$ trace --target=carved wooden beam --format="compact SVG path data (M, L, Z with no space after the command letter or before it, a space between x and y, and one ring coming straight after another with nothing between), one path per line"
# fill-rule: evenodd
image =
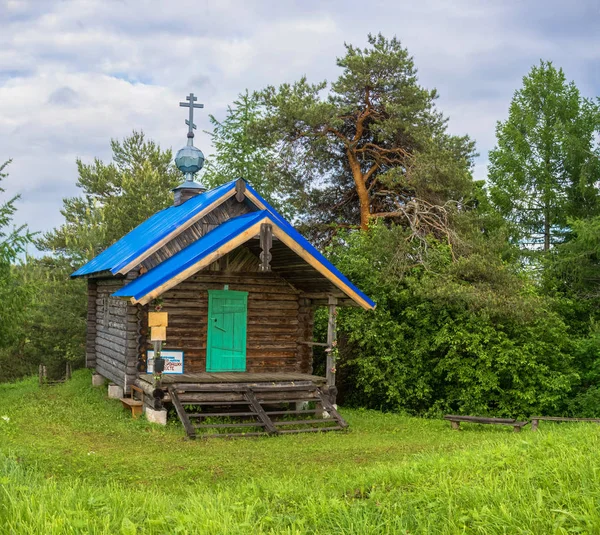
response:
M261 247L259 271L264 272L270 272L271 270L270 262L272 259L271 249L272 245L272 225L268 223L262 223L260 229L260 247Z

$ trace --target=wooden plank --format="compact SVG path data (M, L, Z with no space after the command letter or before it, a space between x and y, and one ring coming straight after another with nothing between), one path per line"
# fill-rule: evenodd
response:
M171 387L168 387L168 391L172 402L176 410L176 412L183 425L188 436L190 439L196 438L195 430L190 421L175 390Z
M321 384L325 383L325 378L320 376L293 372L287 373L278 371L273 373L253 373L241 372L231 373L221 372L209 373L205 372L170 375L167 374L163 376L163 384L174 384L178 387L185 388L185 383L195 383L199 384L208 383L241 383L264 386L260 383L280 385L291 382L304 386L312 383ZM140 374L139 380L152 383L152 374Z
M216 412L214 413L188 413L188 418L198 419L201 418L226 417L245 417L256 416L256 412L224 412L220 413Z
M330 401L327 395L326 396L320 388L317 391L322 405L326 412L328 412L337 422L340 427L344 428L349 427L347 423L339 413Z
M252 391L248 391L244 393L244 396L250 405L257 414L258 418L263 422L267 431L271 433L276 434L278 431L271 420L267 415L261 405Z
M295 420L274 421L274 424L277 426L302 425L315 424L327 424L331 422L326 419L312 419L310 420L299 420L293 421Z
M185 401L186 404L202 406L221 405L244 405L248 406L249 402L245 400L242 401L238 400L220 400L210 399L207 401Z
M582 418L560 417L551 417L537 416L533 416L529 419L533 419L547 421L570 422L585 422L600 423L600 418Z
M244 392L248 390L248 386L239 384L215 383L213 384L178 384L174 387L179 393L186 392Z
M220 438L243 438L250 437L269 436L269 433L263 432L252 432L248 433L234 433L230 434L218 433L212 433L203 434L199 437L205 439Z
M274 391L279 392L295 392L299 391L312 392L316 391L318 387L313 384L308 385L284 385L253 386L251 387L253 392L270 392Z
M216 428L237 428L260 427L265 427L265 423L256 421L258 422L231 423L215 424L201 424L192 426L197 430L201 429Z
M269 417L273 416L290 415L316 414L323 411L323 409L316 409L314 410L294 410L272 411L266 411L266 413Z
M337 344L336 317L336 313L337 297L329 297L328 304L328 319L327 342L328 348L326 351L326 371L327 383L330 387L335 385L336 367L335 369L336 364L334 356L334 348Z
M470 416L456 415L444 415L444 419L450 421L469 422L473 423L498 424L510 424L515 423L516 419L505 418L483 417Z
M312 428L296 429L278 430L278 434L289 434L309 432L322 432L335 431L339 431L342 429L339 427L320 427L316 428Z
M187 404L194 404L200 402L204 402L208 401L217 404L223 404L242 401L243 397L242 393L211 393L199 392L197 393L185 393L180 395L180 402Z

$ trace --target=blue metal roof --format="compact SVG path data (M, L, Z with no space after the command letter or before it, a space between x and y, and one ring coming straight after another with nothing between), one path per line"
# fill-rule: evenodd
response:
M113 275L133 260L167 236L196 214L228 192L235 188L235 180L193 197L181 205L169 207L156 213L138 226L71 275L75 277L106 271L110 271Z
M267 211L258 211L233 218L220 225L170 258L159 264L149 271L131 282L117 291L112 295L120 297L133 297L137 301L201 260L205 257L269 215Z
M350 287L368 303L373 307L377 306L370 298L362 292L354 285L305 238L272 207L252 187L247 184L246 187L251 193L259 199L274 221L282 230L316 259L338 278Z
M198 240L117 291L114 295L121 297L133 297L136 301L147 295L190 267L258 222L266 217L338 279L346 285L371 307L375 307L375 303L355 286L309 242L250 186L246 182L246 189L260 205L258 211L231 219L214 229ZM235 189L237 181L232 181L192 198L180 205L167 208L155 214L74 273L72 277L81 276L106 271L117 274L121 269L147 251L194 216L220 198Z

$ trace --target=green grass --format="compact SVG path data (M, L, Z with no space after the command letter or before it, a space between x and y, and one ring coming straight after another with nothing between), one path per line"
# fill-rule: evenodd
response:
M186 441L177 423L162 428L131 419L117 401L105 399L105 389L92 389L88 371L80 371L64 386L40 389L34 380L0 386L0 533L14 534L152 534L345 533L349 534L568 533L600 533L600 427L590 424L541 424L538 434L527 429L514 435L511 428L468 425L460 432L450 431L448 423L369 411L342 411L352 427L349 433L309 434L253 439Z

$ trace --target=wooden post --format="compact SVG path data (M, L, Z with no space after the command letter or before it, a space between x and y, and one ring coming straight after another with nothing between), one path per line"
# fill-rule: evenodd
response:
M272 258L271 252L272 242L272 225L268 223L262 223L260 229L260 247L261 247L259 271L264 272L270 272L271 270L270 262Z
M235 188L236 192L235 197L237 201L241 203L245 200L246 183L245 182L242 178L238 178L236 181Z
M336 353L337 345L336 318L336 312L337 298L329 295L328 300L329 315L328 320L327 343L328 348L327 349L326 373L327 385L331 387L335 386L335 381L336 365L334 353Z
M153 384L154 388L161 388L161 374L156 372L156 361L161 355L161 348L162 342L154 340L153 343L154 348L153 365Z
M72 376L71 362L67 362L66 365L66 380L70 380Z

